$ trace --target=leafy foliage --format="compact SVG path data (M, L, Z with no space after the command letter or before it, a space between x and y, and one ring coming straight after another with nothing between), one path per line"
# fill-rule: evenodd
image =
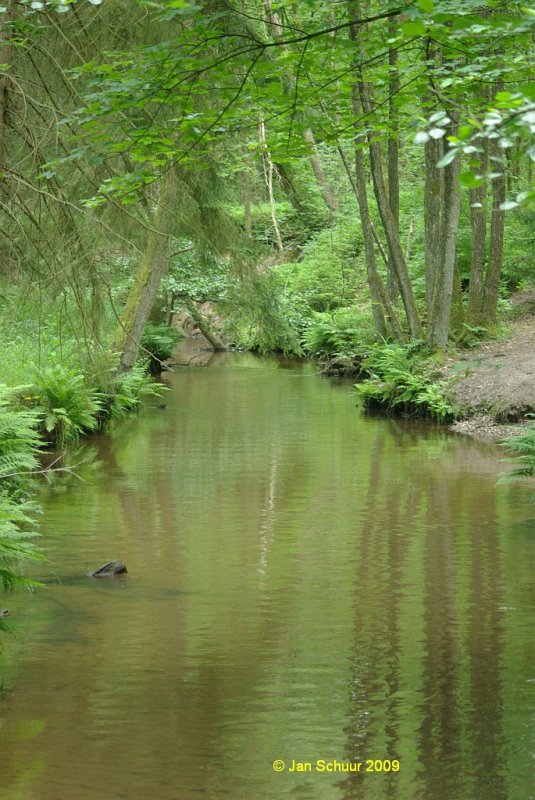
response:
M144 351L149 353L150 357L150 369L151 373L158 373L162 371L162 362L170 357L176 344L181 339L181 334L177 329L167 325L162 324L158 325L152 324L148 324L145 328L141 341L141 346Z
M166 389L164 385L156 382L149 377L143 362L139 362L129 371L114 375L112 390L107 397L107 412L112 419L121 419L138 408L142 400L147 397L160 397Z
M455 418L456 409L448 398L446 388L438 379L436 366L431 362L414 357L408 349L390 344L373 346L364 362L363 367L371 377L354 387L366 409L382 408L388 411L395 409L411 416L428 416L439 421Z
M44 429L54 443L62 447L67 443L77 441L84 432L95 430L98 426L98 416L102 406L100 393L93 389L87 387L84 376L76 371L68 368L61 364L56 365L40 372L37 377L33 395L28 395L28 402L32 404L36 412L41 416Z
M0 391L0 591L32 583L20 577L20 569L25 562L38 560L40 556L32 540L36 533L31 530L35 524L35 517L39 510L38 506L29 499L29 473L38 467L37 455L40 443L37 428L39 421L37 413L22 409L12 408L13 397L24 388L19 387L15 390L1 386ZM0 629L4 623L0 618Z
M171 259L169 274L162 282L162 289L171 294L173 298L179 300L181 296L199 302L223 300L228 284L228 261L207 250L199 250L192 241L180 240L182 252ZM176 310L170 307L169 311Z
M535 477L535 424L531 424L523 433L508 438L500 445L513 455L505 460L514 465L514 469L501 475L499 481L501 483L508 483L533 478Z
M347 217L338 222L334 227L325 229L310 239L303 250L301 259L297 262L286 263L276 268L290 301L301 307L306 312L323 312L332 311L342 306L348 306L354 299L358 283L357 278L357 268L359 264L361 247L360 236L355 230L354 217Z
M226 333L237 346L264 353L269 352L281 352L289 354L302 354L297 332L290 322L291 309L286 299L278 294L278 282L274 273L255 271L249 273L246 280L237 279L230 283L223 308L231 312L228 318Z
M369 345L375 340L375 331L371 315L363 313L351 308L342 308L332 313L318 313L314 314L304 334L302 342L304 351L318 357L353 358L358 356L363 358L367 352Z

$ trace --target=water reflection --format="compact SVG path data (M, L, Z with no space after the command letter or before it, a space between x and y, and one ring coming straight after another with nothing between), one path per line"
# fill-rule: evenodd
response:
M499 466L494 450L436 430L398 421L358 417L348 386L314 376L312 368L226 353L204 368L179 370L165 378L172 387L164 409L147 408L141 418L94 442L103 466L87 482L48 497L45 530L50 561L56 571L74 575L111 558L123 558L129 566L128 580L106 582L83 579L15 599L12 607L23 634L8 646L4 662L11 691L1 702L0 787L6 800L129 798L134 800L307 798L322 800L428 800L526 800L535 795L532 768L535 679L531 630L535 600L533 576L534 542L521 523L534 516L527 491L494 487ZM275 773L273 760L315 762L319 759L363 762L361 773ZM366 761L402 763L399 773L366 772Z

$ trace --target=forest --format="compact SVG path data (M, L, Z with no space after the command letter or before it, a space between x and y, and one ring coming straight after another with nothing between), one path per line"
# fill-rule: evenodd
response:
M0 793L5 800L296 800L527 800L533 798L534 708L535 267L535 86L533 78L535 10L521 0L2 0L0 20Z
M445 421L457 413L438 376L445 353L506 333L512 292L529 290L533 280L534 225L532 167L535 156L535 95L531 78L535 13L517 0L420 0L405 3L299 0L7 0L1 9L0 140L1 319L0 346L0 582L5 589L23 581L17 569L20 559L40 557L32 539L36 510L31 478L43 471L39 453L51 446L62 448L137 408L144 397L160 392L147 373L158 371L178 340L177 320L189 320L215 350L227 347L316 358L330 371L367 377L356 389L366 405L397 406ZM534 443L527 435L529 462L527 474L533 474Z
M415 409L443 421L456 415L436 375L442 353L498 334L506 323L511 292L531 286L534 233L532 163L535 157L535 97L530 75L535 14L520 2L432 0L404 3L231 0L8 1L2 8L0 127L2 268L1 273L1 578L4 589L18 580L11 568L18 558L37 554L27 532L34 506L26 476L37 471L40 448L63 446L136 408L143 397L160 391L147 375L147 362L156 373L178 338L176 319L189 319L215 349L228 347L318 358L335 372L369 377L357 388L366 404Z

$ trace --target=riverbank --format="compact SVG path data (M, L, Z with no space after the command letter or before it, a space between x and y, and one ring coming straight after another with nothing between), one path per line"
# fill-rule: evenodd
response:
M460 412L460 419L451 425L452 429L460 433L491 439L498 439L522 431L529 422L529 415L535 413L535 317L533 310L535 303L535 291L528 295L524 294L516 303L522 302L526 312L510 323L507 338L483 343L472 349L449 359L446 364L445 377L450 380L452 397Z

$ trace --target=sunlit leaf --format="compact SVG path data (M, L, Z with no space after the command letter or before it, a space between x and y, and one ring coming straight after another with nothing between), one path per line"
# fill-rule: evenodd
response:
M428 141L430 137L428 133L424 131L420 131L418 132L417 132L413 140L415 144L424 144Z
M466 188L472 189L478 187L483 184L484 178L472 172L468 171L460 174L459 179L460 183Z
M416 20L410 20L402 23L401 27L404 34L408 36L418 36L426 34L426 27L423 22Z
M456 148L452 148L445 153L442 158L438 161L436 166L440 168L444 167L448 165L453 161L456 156L458 152Z

